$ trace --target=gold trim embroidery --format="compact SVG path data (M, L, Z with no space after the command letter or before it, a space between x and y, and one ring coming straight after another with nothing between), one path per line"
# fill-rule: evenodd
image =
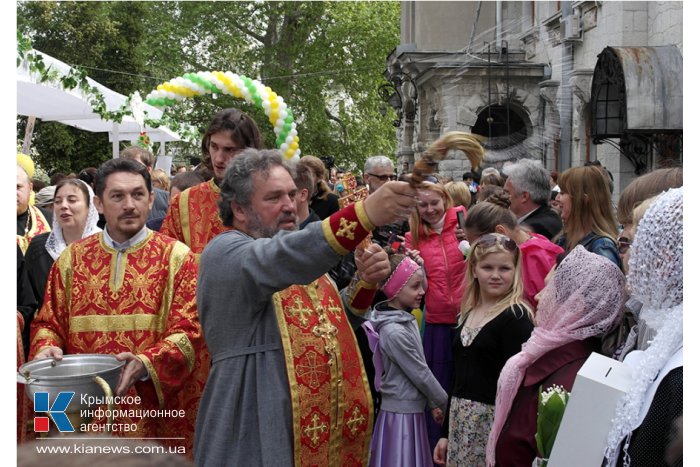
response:
M53 341L57 347L63 347L63 343L62 340L58 334L51 330L46 328L40 328L36 333L32 342L32 347L34 347L34 343L40 340L44 339ZM36 350L35 354L45 348L50 345L45 345Z
M99 244L108 252L112 254L112 257L110 261L110 268L109 287L112 292L118 292L123 285L126 268L128 261L128 255L138 250L146 245L153 236L153 231L148 230L145 238L141 241L129 247L122 252L122 261L117 265L117 260L120 252L105 242L103 231L99 233Z
M180 351L183 354L188 371L191 372L194 366L195 358L195 352L193 347L189 339L185 333L177 333L166 337L165 340L172 342Z
M154 366L150 360L145 356L140 354L135 356L140 359L145 365L151 379L153 383L157 396L159 404L159 408L164 408L164 397L161 386L160 381Z
M20 235L16 235L16 238L21 251L23 255L26 254L29 244L29 242L26 236Z
M63 287L65 303L65 309L70 311L71 307L72 283L73 270L72 263L73 247L67 246L59 257L56 262L60 274Z
M378 290L378 285L369 283L362 279L356 281L351 281L351 282L346 291L346 296L347 306L353 314L360 316L363 316L370 307L358 308L353 305L357 297L362 290L367 290L375 292Z
M330 225L330 218L327 218L322 221L322 227L324 236L326 240L334 251L339 255L344 256L350 252L340 244L337 239Z
M159 329L164 330L166 326L167 319L172 305L172 301L174 297L174 289L175 277L182 266L190 249L183 242L175 241L172 245L169 257L168 268L168 277L166 285L163 292L163 300L158 314L159 318Z
M191 245L191 237L189 217L189 201L190 189L187 189L180 194L179 205L180 219L178 219L182 232L184 244Z
M366 212L364 205L364 200L359 202L355 203L355 211L358 219L362 225L363 228L368 232L372 232L376 227L370 220Z
M345 424L351 432L353 436L356 436L358 430L357 425L358 425L365 421L365 417L360 414L360 406L355 406L352 413L352 417L347 420Z
M285 364L287 369L288 381L290 389L290 396L293 418L292 422L294 438L294 462L295 466L301 465L301 458L300 453L296 447L301 445L301 441L300 430L296 427L300 427L301 421L299 392L296 381L293 357L289 332L284 314L284 309L282 305L282 299L281 294L283 291L272 294L273 302L284 352Z
M71 333L86 332L109 332L142 331L146 330L157 332L161 332L165 329L160 327L161 323L159 315L151 314L131 314L129 315L92 315L72 316L69 321L69 329Z
M341 425L344 411L344 404L339 402L345 399L339 393L343 388L342 374L343 376L342 359L338 358L338 343L336 337L338 330L333 324L329 322L318 294L318 288L326 276L322 277L308 285L303 287L307 292L314 308L319 316L319 325L314 328L313 332L315 336L323 337L325 349L329 356L330 386L330 405L331 411L329 412L331 429L331 436L329 440L329 454L328 458L331 462L340 460L340 446L342 442L343 432ZM327 283L326 287L335 287Z
M297 295L294 298L294 308L289 308L290 313L295 316L296 316L300 323L305 327L308 325L308 321L307 316L312 314L313 312L312 310L303 306L302 300L301 296Z
M46 219L38 208L30 205L28 208L28 214L32 227L23 235L16 235L18 243L23 254L26 254L30 242L33 237L37 235L39 227L37 220L39 215L42 222L42 225L47 229L41 233L51 232L51 229Z
M355 236L355 230L358 224L358 221L348 221L345 217L341 217L340 222L339 228L336 232L336 237L343 237L347 238L352 241L354 240Z

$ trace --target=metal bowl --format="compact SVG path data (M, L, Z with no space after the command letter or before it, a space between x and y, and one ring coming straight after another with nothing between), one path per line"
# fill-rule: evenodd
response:
M77 412L83 409L89 409L92 405L83 396L93 396L100 400L104 400L105 393L93 377L98 376L108 383L114 394L119 380L121 369L127 361L118 361L113 355L97 354L76 354L72 355L64 355L62 361L51 358L36 360L23 364L18 371L18 382L25 384L25 392L32 401L36 392L49 392L49 402L51 406L60 392L76 392L65 412Z

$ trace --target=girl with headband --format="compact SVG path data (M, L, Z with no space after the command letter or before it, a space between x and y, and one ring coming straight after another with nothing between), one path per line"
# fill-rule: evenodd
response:
M494 416L497 383L500 372L508 359L519 352L523 343L530 337L533 327L529 305L524 301L521 274L521 255L517 245L513 240L502 234L492 233L479 237L475 242L468 259L466 291L462 300L456 336L452 344L455 367L455 375L442 435L434 451L434 462L440 465L462 466L471 465L485 466L485 451Z
M390 256L392 272L381 288L388 299L377 304L371 314L370 319L363 324L374 354L373 361L376 370L374 384L382 396L381 408L376 420L370 451L370 466L433 466L424 411L427 405L431 407L434 420L441 424L447 400L447 394L433 375L426 362L415 317L411 312L415 308L419 308L424 294L424 274L420 266L408 256L397 254Z

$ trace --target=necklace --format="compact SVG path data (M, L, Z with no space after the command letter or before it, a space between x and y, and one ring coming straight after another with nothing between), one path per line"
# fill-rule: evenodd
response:
M495 311L485 312L481 317L475 326L476 317L474 319L475 313L473 309L469 314L469 315L466 321L465 325L473 329L479 329L491 319L496 313Z
M27 234L28 234L30 225L31 218L31 214L28 208L27 213L27 220L25 225L24 234L25 238Z

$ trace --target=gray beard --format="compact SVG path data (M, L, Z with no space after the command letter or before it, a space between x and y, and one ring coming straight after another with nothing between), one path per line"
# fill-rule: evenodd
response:
M250 234L253 238L271 238L275 236L279 231L284 230L277 227L264 226L259 216L253 211L249 210L248 214L250 218L250 222L248 227ZM298 218L295 225L294 230L298 230Z

